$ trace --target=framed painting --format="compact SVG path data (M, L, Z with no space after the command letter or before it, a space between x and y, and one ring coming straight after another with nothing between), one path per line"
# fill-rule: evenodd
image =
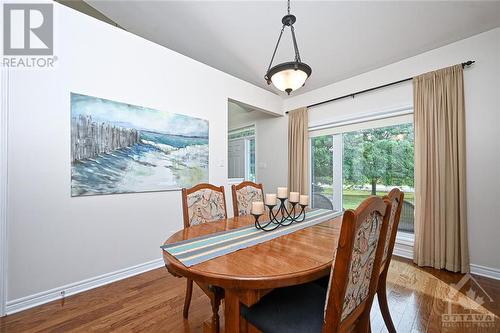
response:
M128 104L71 92L71 196L82 196L173 190L185 187L190 187L201 182L208 182L209 142L209 125L207 120Z

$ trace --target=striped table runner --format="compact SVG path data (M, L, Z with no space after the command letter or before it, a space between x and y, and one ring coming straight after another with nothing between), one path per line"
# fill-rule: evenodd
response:
M312 209L307 212L305 221L298 223L294 223L288 226L284 226L268 232L256 229L254 225L247 226L231 230L211 234L195 238L161 246L162 249L173 256L187 267L245 248L262 243L267 241L308 227L331 219L341 214L341 212L323 209Z

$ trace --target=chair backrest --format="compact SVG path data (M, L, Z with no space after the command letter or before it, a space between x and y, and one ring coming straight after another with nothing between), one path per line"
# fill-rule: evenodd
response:
M400 190L398 188L394 188L383 198L391 202L391 210L389 218L388 227L382 260L381 265L381 272L388 270L393 251L402 209L404 201L404 193Z
M183 213L184 217L184 228L191 226L217 220L227 218L226 204L224 190L223 186L218 187L207 183L202 183L188 189L184 188L182 190Z
M337 332L353 325L361 315L369 315L365 311L369 312L376 290L384 242L387 230L388 219L391 203L378 197L372 196L362 202L356 210L348 210L344 212L340 235L334 262L330 276L324 314L323 332Z
M320 208L324 209L333 210L334 208L332 202L326 196L319 193L314 193L312 197L312 208Z
M262 184L258 184L253 182L245 181L237 185L232 185L232 194L233 208L234 216L236 217L244 215L249 215L251 212L251 203L255 201L264 201L264 197L263 188Z
M406 200L403 200L398 229L399 230L411 233L414 233L414 222L415 218L414 214L415 208L413 203Z

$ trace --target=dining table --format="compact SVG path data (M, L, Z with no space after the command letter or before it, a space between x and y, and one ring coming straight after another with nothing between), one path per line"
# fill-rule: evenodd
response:
M224 298L224 312L223 331L232 333L245 332L248 327L246 321L240 317L240 305L252 306L273 289L310 282L325 276L330 273L335 251L339 237L342 218L341 214L335 214L326 221L283 235L273 239L204 261L188 267L175 257L166 251L162 251L166 268L172 275L191 279L201 286L207 286L221 290ZM171 244L243 227L254 224L255 220L252 215L243 216L218 220L185 228L175 233L166 240L164 245ZM204 332L217 332L219 324L204 323Z

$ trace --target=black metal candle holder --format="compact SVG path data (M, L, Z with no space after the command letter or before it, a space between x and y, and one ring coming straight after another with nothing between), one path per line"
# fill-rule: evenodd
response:
M306 213L305 209L307 205L300 204L296 202L290 202L291 208L287 210L286 204L287 198L278 198L280 201L279 207L275 210L276 205L270 205L266 204L265 206L267 206L269 211L269 221L267 221L262 224L259 221L259 217L264 214L252 214L255 219L255 228L265 231L272 231L276 229L281 226L286 226L290 225L295 222L298 223L305 221ZM296 209L297 205L300 206L300 212L297 213Z

